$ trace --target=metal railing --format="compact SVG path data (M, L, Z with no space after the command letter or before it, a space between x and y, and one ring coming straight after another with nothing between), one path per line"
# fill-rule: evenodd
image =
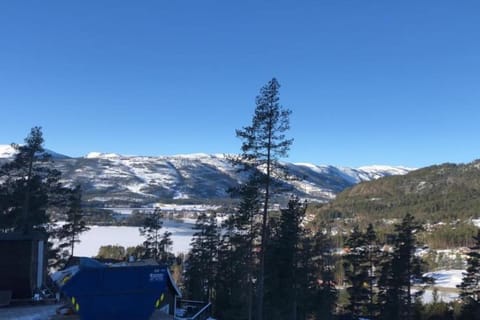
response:
M185 300L178 300L177 303L177 313L174 319L177 320L205 320L209 318L211 314L211 303L201 301Z

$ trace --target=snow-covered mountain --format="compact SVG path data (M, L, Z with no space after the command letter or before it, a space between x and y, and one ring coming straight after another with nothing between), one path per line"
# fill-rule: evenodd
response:
M160 201L184 199L206 201L228 199L229 195L226 190L239 184L245 177L234 168L223 155L195 154L168 156L125 156L113 153L92 152L81 158L56 157L53 165L63 173L62 177L67 184L80 183L83 187L85 200L94 203L112 205L145 205ZM295 193L301 196L320 201L332 200L336 194L357 183L395 174L405 174L413 169L401 167L379 166L352 168L316 165L307 163L283 163L292 179L280 181L285 194ZM0 145L0 158L10 158L13 154Z
M0 159L6 159L10 158L14 156L16 152L16 150L10 145L1 144L0 147ZM69 158L68 156L58 153L48 149L45 149L45 153L49 154L53 159Z

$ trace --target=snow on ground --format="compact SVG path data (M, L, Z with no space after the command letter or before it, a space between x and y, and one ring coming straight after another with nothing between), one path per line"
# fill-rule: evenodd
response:
M480 218L476 218L478 219L472 219L472 222L475 226L480 228Z
M457 299L458 297L458 293L456 292L438 290L437 293L438 301L442 301L446 303L451 302ZM422 297L422 300L424 304L433 303L434 299L433 298L433 290L431 289L426 289Z
M16 150L10 145L0 145L0 158L9 158L13 157L13 156L16 152Z
M434 286L437 290L438 301L450 302L458 298L459 293L456 286L462 282L463 274L466 270L452 269L450 270L439 270L432 272L425 273L424 276L428 277L432 277L434 280ZM433 302L433 288L428 288L425 292L422 297L422 301L425 303L429 303Z
M80 243L75 246L75 255L89 257L96 256L100 247L104 245L118 245L126 247L141 245L145 239L140 235L138 227L116 226L90 226L90 230L80 235ZM181 252L185 253L189 252L190 242L194 232L192 223L184 222L180 222L172 220L164 220L164 224L161 233L168 231L172 233L171 239L173 240L172 252L176 254Z
M0 308L0 319L5 320L41 320L48 319L52 316L56 314L56 310L60 305L46 305L44 306L35 306L3 308Z
M463 274L465 270L452 269L450 270L440 270L432 272L425 273L424 276L433 278L435 282L434 283L435 287L452 288L456 289L458 285L462 282Z

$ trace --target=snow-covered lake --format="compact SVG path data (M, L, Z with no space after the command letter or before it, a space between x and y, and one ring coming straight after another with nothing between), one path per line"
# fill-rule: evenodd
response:
M78 256L92 257L97 255L99 248L104 245L119 245L125 247L137 246L143 244L144 238L140 235L138 227L118 226L89 226L90 230L80 235L80 243L76 244L75 249L75 255ZM172 233L171 239L173 240L172 252L176 254L181 252L185 253L189 252L190 242L194 232L193 227L195 223L175 220L164 220L161 233L168 231Z

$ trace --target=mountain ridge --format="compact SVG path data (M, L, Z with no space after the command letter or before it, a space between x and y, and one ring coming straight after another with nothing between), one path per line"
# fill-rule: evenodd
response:
M91 152L82 157L68 157L48 150L53 155L55 168L61 171L63 182L69 185L80 183L83 187L85 200L93 205L104 206L142 206L161 201L200 201L225 200L230 197L226 190L246 180L244 176L235 169L224 155L199 153L168 156L129 156L112 153ZM283 162L293 180L279 180L283 187L285 194L294 194L316 201L324 202L333 199L337 193L360 182L394 174L404 174L411 171L411 168L390 166L369 166L361 168L340 167L307 163L295 163ZM0 156L5 162L15 154L5 152L5 146L0 145Z

